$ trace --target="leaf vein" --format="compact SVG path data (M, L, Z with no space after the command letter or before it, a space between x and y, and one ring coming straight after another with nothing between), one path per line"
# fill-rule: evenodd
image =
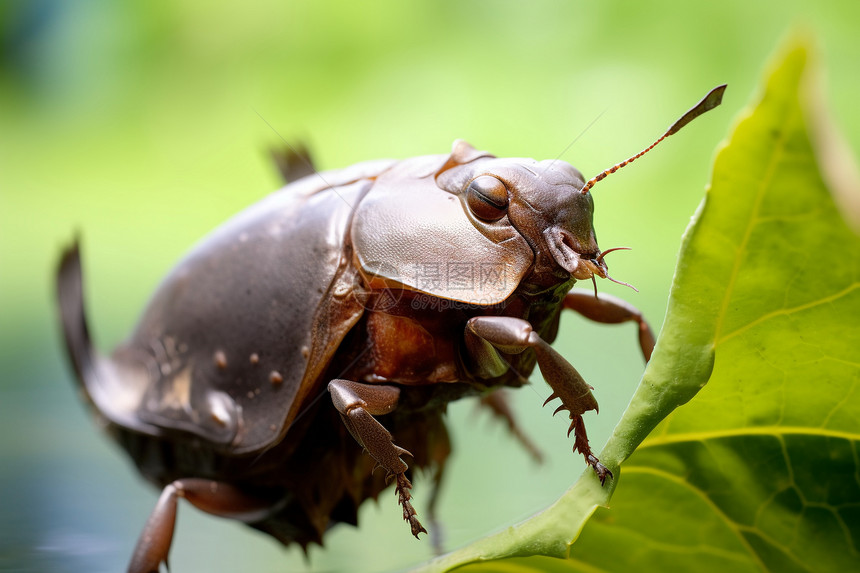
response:
M810 507L827 511L832 514L833 517L842 530L848 549L852 556L856 556L860 555L857 550L850 527L848 525L842 516L838 511L840 507L844 507L851 504L832 505L825 503L816 502L814 503L807 503L807 507Z
M839 438L857 442L860 441L860 433L822 428L789 426L757 426L759 427L731 428L707 431L687 432L681 432L673 434L668 434L654 438L646 438L638 448L641 449L669 444L754 435L762 435L780 438L786 435L811 435L823 437Z
M740 243L736 249L731 271L721 306L716 318L715 340L721 340L723 322L728 311L728 307L741 266L742 256L745 251L759 215L759 211L765 194L771 183L776 171L776 167L784 151L789 130L786 128L790 118L786 118L779 132L779 139L775 142L764 174L758 186L750 217Z
M716 516L720 518L729 529L734 533L739 542L745 549L751 558L763 572L768 570L758 554L749 543L736 523L723 512L705 492L683 479L668 472L643 466L624 467L624 472L628 474L633 473L649 474L672 482L690 491L702 500L705 504L709 506Z
M785 308L761 315L759 318L728 333L721 337L716 337L716 344L719 345L736 336L766 321L776 317L788 315L833 302L849 294L860 287L860 283L854 283L844 289L824 298L790 308Z
M848 391L844 395L830 410L822 422L821 427L827 426L834 414L847 404L849 404L857 388L858 378L855 376Z

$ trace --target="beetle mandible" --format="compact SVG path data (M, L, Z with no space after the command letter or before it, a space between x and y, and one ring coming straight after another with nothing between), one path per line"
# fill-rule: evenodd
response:
M590 387L571 364L551 348L562 309L571 309L602 323L636 321L643 355L648 359L655 341L640 312L619 298L570 289L576 280L607 278L606 251L599 250L593 227L591 185L649 149L585 182L580 172L565 162L498 158L457 140L450 154L368 162L300 178L234 217L197 246L160 284L132 335L107 357L95 351L85 319L79 250L77 242L62 255L57 280L60 313L68 354L85 394L95 412L145 477L163 490L138 542L128 570L133 573L157 571L169 554L179 497L212 514L241 520L286 544L319 542L334 522L356 523L357 507L393 481L403 516L415 536L425 531L411 502L410 469L400 456L410 455L413 467L436 467L437 481L450 449L442 414L450 400L526 383L536 363L562 409L568 412L575 446L602 483L613 475L590 450L582 414L598 408ZM719 102L725 86L719 86L681 118L655 144Z

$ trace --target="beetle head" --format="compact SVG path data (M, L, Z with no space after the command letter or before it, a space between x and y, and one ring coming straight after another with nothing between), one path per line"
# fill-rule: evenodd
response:
M536 161L532 159L500 159L477 152L464 142L457 141L451 157L459 155L468 160L462 165L450 161L437 174L437 185L460 196L466 211L475 226L489 237L500 227L513 227L528 243L534 254L534 267L528 282L543 286L567 281L572 277L579 280L606 276L606 266L602 259L593 226L593 202L591 194L581 192L586 180L578 170L563 161Z
M584 184L584 178L578 170L564 162L543 161L519 167L530 175L525 181L508 179L512 185L508 214L512 225L520 231L536 252L536 273L552 273L559 267L578 280L589 279L596 275L605 277L605 263L595 263L600 254L593 225L594 204L591 194L582 194L580 190Z
M603 256L615 248L601 254L598 248L592 222L593 204L589 189L608 175L631 163L702 114L720 105L726 85L720 85L708 92L706 96L669 127L665 133L647 148L597 175L586 183L580 172L568 164L557 160L540 162L530 159L498 159L476 150L463 141L455 141L452 153L436 175L436 182L442 188L461 196L472 221L481 232L492 239L491 226L497 224L512 226L525 240L534 252L535 260L529 282L541 286L556 282L567 273L567 278L586 279L598 276L618 282L608 276Z

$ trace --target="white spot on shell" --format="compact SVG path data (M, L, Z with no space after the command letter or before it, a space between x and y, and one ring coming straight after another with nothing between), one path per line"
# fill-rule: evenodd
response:
M218 369L222 370L226 369L227 365L227 358L224 352L219 350L214 353L213 358L215 364Z
M166 410L185 410L190 409L191 381L191 373L190 368L186 368L175 376L160 398L160 404L156 407Z
M256 353L252 353L249 358L250 364L255 365L259 363L259 355Z
M232 398L223 392L209 392L206 399L210 417L220 428L235 431L238 421L238 415L236 410L236 406Z
M335 286L333 293L334 296L339 298L344 297L350 293L351 289L351 285L346 284L342 282L338 282Z
M272 371L269 376L269 379L271 383L277 385L277 384L281 384L283 381L283 376L277 371Z

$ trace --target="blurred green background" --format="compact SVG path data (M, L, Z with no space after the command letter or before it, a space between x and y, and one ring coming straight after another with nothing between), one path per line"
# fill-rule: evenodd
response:
M643 148L716 83L729 83L724 107L702 118L646 158L596 186L596 226L603 249L627 244L635 251L610 258L613 275L638 286L640 294L609 283L600 288L636 303L659 328L681 235L706 186L714 150L755 88L764 62L790 28L799 26L815 34L827 69L830 104L852 146L860 149L860 43L856 39L860 3L848 1L734 0L718 3L586 1L558 2L241 2L7 1L0 4L0 480L0 571L122 571L157 494L135 474L124 455L98 432L79 400L62 353L54 312L53 271L60 248L81 233L90 316L97 344L107 351L128 333L158 280L195 241L232 214L280 186L266 149L280 140L260 115L288 140L308 142L321 168L334 168L367 159L447 152L456 137L501 156L556 157L597 116L599 120L562 156L589 176ZM584 470L581 457L571 455L565 422L539 406L550 392L541 380L515 394L517 413L549 459L538 468L500 426L465 402L450 410L455 448L440 506L448 549L524 518L552 502ZM307 562L297 548L284 550L269 537L182 506L171 562L174 571L380 571L406 567L431 556L430 542L412 540L389 491L363 507L360 528L337 526ZM594 445L602 444L625 407L642 371L632 326L599 327L569 315L556 345L596 388L601 414L586 417ZM414 491L420 513L428 497L428 483L419 477Z

